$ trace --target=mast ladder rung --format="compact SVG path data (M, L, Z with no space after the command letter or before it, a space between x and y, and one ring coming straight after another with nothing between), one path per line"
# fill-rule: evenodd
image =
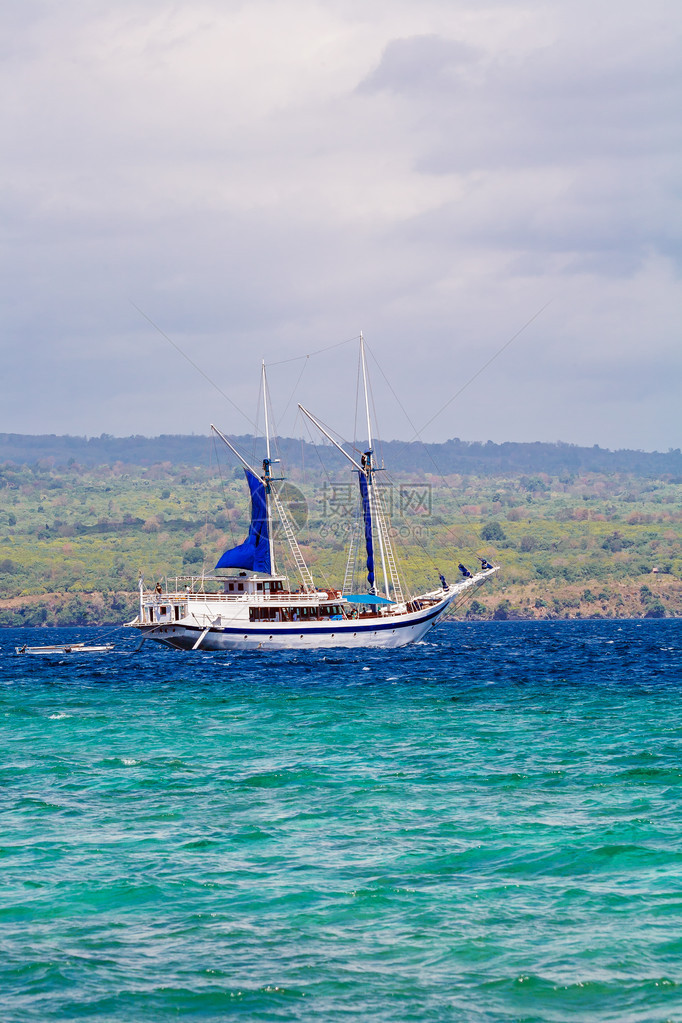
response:
M348 552L348 556L342 591L344 595L349 593L351 589L354 576L355 560L355 552L357 541L356 533L354 530L351 535Z
M404 603L404 597L391 542L389 532L383 512L380 496L375 492L375 505L377 517L377 524L382 534L385 555L395 599L399 603Z
M283 526L286 538L288 542L298 571L303 583L304 590L309 591L314 591L315 587L312 576L305 561L298 545L294 531L283 505L278 496L273 489L272 493L277 511Z

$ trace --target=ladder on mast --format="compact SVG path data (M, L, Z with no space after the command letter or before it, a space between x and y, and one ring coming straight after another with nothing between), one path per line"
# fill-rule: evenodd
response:
M284 530L285 535L290 547L295 564L301 578L304 592L313 592L315 588L312 576L303 556L297 541L293 528L283 505L273 487L271 494L274 500L275 506Z
M389 573L394 598L397 603L404 603L404 597L388 529L384 515L379 491L379 487L375 487L374 500L377 523L377 529L381 534L384 547L384 551Z
M355 566L356 552L358 544L358 518L356 516L350 538L347 561L342 590L343 595L347 595L351 590L355 573Z

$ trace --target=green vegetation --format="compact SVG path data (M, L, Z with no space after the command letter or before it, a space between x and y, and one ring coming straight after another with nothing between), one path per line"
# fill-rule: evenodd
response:
M456 613L470 619L528 617L641 617L682 614L682 480L674 476L655 478L632 474L568 473L552 474L520 474L432 476L402 473L390 493L396 552L406 563L407 588L438 587L438 571L454 579L459 561L475 569L477 554L496 560L503 568L494 582L473 593ZM135 613L137 578L142 570L147 582L210 571L222 550L242 540L247 526L247 492L240 472L161 463L145 466L122 464L83 468L76 462L61 468L46 460L32 464L0 465L0 626L121 622ZM338 473L340 497L331 484L294 468L286 500L301 531L301 545L319 585L340 584L345 571L347 535L346 504L355 502L348 474Z

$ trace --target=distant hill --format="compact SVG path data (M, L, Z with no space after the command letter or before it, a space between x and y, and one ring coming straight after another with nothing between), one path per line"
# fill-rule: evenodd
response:
M485 475L545 473L553 476L588 472L603 473L623 473L652 478L670 477L682 483L682 454L679 448L664 453L629 450L610 451L597 446L585 447L564 443L469 442L454 438L443 443L425 445L418 442L388 441L377 447L393 473L423 473ZM0 463L31 464L47 461L57 467L75 463L87 467L119 463L146 466L166 461L174 465L208 465L211 458L211 440L201 435L164 435L154 438L135 436L119 438L106 434L96 437L8 434L0 434ZM316 465L322 450L329 469L337 469L342 463L342 457L330 445L319 446L292 438L280 438L277 447L289 471ZM233 437L232 442L249 456L254 448L252 437Z

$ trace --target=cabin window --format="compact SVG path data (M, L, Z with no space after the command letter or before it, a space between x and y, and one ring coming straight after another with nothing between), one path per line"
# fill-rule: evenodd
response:
M249 617L250 621L278 621L282 620L280 616L282 613L271 608L263 607L251 607L249 610Z
M180 617L180 607L176 605L174 609L174 612L175 620L178 621Z
M239 583L238 585L238 589L239 591L243 591L244 587L244 585L243 583Z
M165 606L161 606L159 609L159 613L160 615L164 615L167 613L167 609Z
M229 590L230 592L234 592L234 583L229 583Z
M257 589L258 591L262 591L263 589L263 584L261 583L257 583Z

